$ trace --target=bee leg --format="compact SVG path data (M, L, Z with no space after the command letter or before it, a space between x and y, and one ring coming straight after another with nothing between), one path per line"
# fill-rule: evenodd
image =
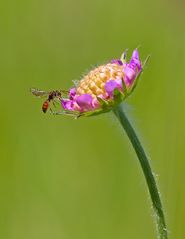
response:
M75 115L64 112L52 112L53 115L66 115L73 116Z
M57 115L62 115L64 113L62 112L50 111L50 114Z
M50 114L53 114L53 111L50 107L49 112L50 110Z
M56 101L53 100L52 103L55 108L56 108Z
M52 100L52 104L54 108L57 108L57 105L55 104L58 104L57 100ZM53 111L50 106L50 113L54 112Z
M66 115L74 117L75 119L79 118L79 113L78 115L72 112L59 111L53 112L54 111L50 112L51 114L56 115Z
M52 102L54 107L56 108L56 104L57 105L60 103L56 100L53 100Z

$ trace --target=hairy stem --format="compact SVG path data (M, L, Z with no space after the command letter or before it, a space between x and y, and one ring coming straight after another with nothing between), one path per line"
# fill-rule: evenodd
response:
M158 238L161 239L167 239L168 237L165 220L164 214L160 197L160 194L157 187L156 181L147 157L145 152L130 122L124 112L122 105L120 104L113 109L113 111L120 122L132 144L133 147L136 153L143 171L147 184L151 199L156 219L157 225Z

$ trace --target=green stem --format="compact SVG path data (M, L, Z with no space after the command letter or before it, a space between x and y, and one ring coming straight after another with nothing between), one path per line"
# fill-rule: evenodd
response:
M154 210L156 218L157 225L158 237L160 239L167 239L168 237L163 209L162 210L162 205L160 197L160 194L157 187L156 181L147 157L143 148L133 128L124 112L123 108L120 104L113 109L113 111L120 122L131 142L137 155L144 174L148 187Z

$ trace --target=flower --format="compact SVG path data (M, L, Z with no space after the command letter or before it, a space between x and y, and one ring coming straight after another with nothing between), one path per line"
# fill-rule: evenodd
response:
M73 115L77 117L84 115L85 116L89 116L109 111L116 105L126 98L132 91L135 87L139 76L142 71L143 67L139 57L139 53L137 49L135 49L132 54L130 61L126 63L126 53L125 51L120 59L115 59L108 63L100 66L96 68L91 71L80 80L77 85L69 90L67 97L61 97L61 104L63 109L63 113Z

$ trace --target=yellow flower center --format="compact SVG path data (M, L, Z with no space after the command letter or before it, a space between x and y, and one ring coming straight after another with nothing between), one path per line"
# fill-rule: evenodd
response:
M88 94L92 95L93 98L95 98L100 95L101 95L105 96L105 92L106 94L104 87L106 82L110 80L114 80L123 78L124 75L123 70L123 66L116 64L109 63L105 65L102 65L89 72L87 75L83 77L78 86L76 90L77 95Z

